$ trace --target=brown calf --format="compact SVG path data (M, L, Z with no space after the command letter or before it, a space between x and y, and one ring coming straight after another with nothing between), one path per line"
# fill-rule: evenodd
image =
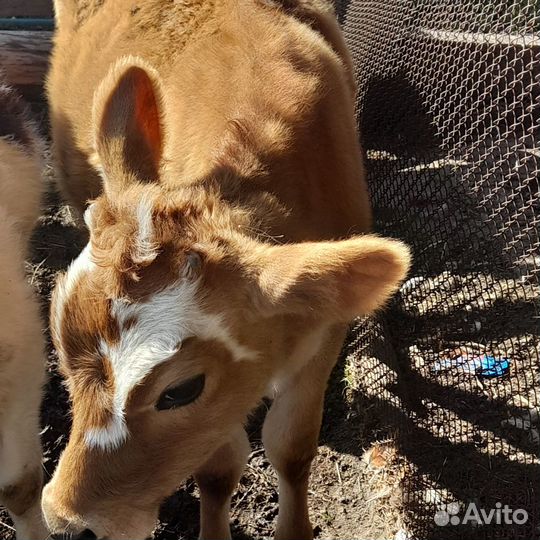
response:
M201 489L201 539L229 539L229 500L244 466L249 447L243 427L249 413L265 395L274 399L262 432L267 455L278 472L280 507L275 538L300 540L313 537L307 509L308 470L316 451L326 384L351 318L379 308L397 288L409 268L409 250L399 242L361 234L370 227L370 210L353 113L353 88L348 56L331 9L325 1L194 0L189 2L112 0L78 3L73 0L56 0L57 32L48 87L60 184L64 195L84 215L91 241L57 284L51 309L51 327L73 402L73 429L52 482L45 488L43 509L53 532L92 530L98 537L143 539L152 531L160 502L193 473Z
M42 480L42 465L39 435L39 411L45 374L42 331L38 305L26 280L24 266L31 231L39 214L43 183L41 175L41 155L43 148L25 107L13 91L0 82L0 244L2 248L0 255L0 504L6 506L15 524L18 538L25 540L45 539L47 533L41 518L40 499Z

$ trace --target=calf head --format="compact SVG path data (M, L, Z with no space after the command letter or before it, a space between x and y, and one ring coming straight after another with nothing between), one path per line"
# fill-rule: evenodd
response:
M173 188L162 180L167 173L163 154L167 133L162 111L164 107L158 75L137 60L116 67L96 95L95 116L96 166L103 172L104 193L88 207L85 217L90 233L90 242L57 283L51 309L51 328L71 397L73 421L70 438L54 476L44 492L44 514L53 532L92 530L100 537L144 539L152 530L161 501L225 442L266 392L276 374L288 369L288 356L309 328L347 321L357 315L369 313L386 301L406 274L409 262L408 250L399 242L367 235L342 241L275 245L253 237L249 211L224 202L208 182Z

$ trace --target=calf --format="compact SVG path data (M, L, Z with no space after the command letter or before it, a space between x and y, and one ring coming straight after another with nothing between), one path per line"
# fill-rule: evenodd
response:
M18 537L24 539L39 539L47 536L41 517L40 500L42 481L41 450L39 436L39 413L45 372L42 332L38 305L25 278L24 261L27 251L30 233L39 214L42 186L40 157L42 148L25 108L13 91L0 84L0 244L2 248L0 255L0 504L6 506L15 524Z
M275 538L300 540L313 537L307 506L309 467L316 452L325 388L351 318L376 310L392 295L407 272L410 254L401 242L361 234L370 228L370 209L353 112L354 94L349 58L330 6L322 0L194 0L190 2L112 0L78 3L73 0L56 0L57 30L48 87L59 182L65 197L83 214L90 233L90 242L57 284L51 308L51 328L72 400L73 424L69 442L50 484L44 489L43 508L50 530L77 533L89 528L97 537L143 539L152 531L160 504L188 476L193 474L201 491L201 539L229 539L229 502L250 450L243 427L248 415L265 395L274 399L263 428L264 449L278 474L280 506Z

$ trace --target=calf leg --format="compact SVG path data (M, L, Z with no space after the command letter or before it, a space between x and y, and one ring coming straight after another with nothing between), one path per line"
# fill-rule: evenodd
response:
M48 534L42 519L40 504L40 497L42 486L42 472L40 463L39 467L29 470L12 484L0 488L0 502L6 506L15 526L17 538L23 540L41 540L47 538Z
M11 422L3 426L0 447L0 503L6 507L14 521L17 537L23 540L38 540L47 538L48 534L42 519L40 504L43 474L42 470L41 449L39 440L37 418L18 418L19 425L15 425Z
M275 540L309 540L313 538L313 530L309 519L307 495L311 463L317 452L318 442L325 392L329 375L336 360L343 342L345 331L342 327L333 330L325 345L313 359L309 359L303 368L280 386L274 401L263 426L263 440L267 456L278 473L279 493L279 510L275 536Z
M200 526L200 540L226 540L231 538L229 513L231 497L238 483L246 463L250 447L244 428L240 427L231 441L218 449L204 466L195 473L195 479L199 487L201 495Z

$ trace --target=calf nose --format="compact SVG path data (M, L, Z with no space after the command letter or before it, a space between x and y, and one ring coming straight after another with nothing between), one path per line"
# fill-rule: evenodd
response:
M48 528L51 533L51 537L57 540L70 537L68 538L87 540L96 538L93 534L87 537L85 526L76 516L72 516L70 512L55 498L52 483L45 486L42 495L42 511L44 519Z

